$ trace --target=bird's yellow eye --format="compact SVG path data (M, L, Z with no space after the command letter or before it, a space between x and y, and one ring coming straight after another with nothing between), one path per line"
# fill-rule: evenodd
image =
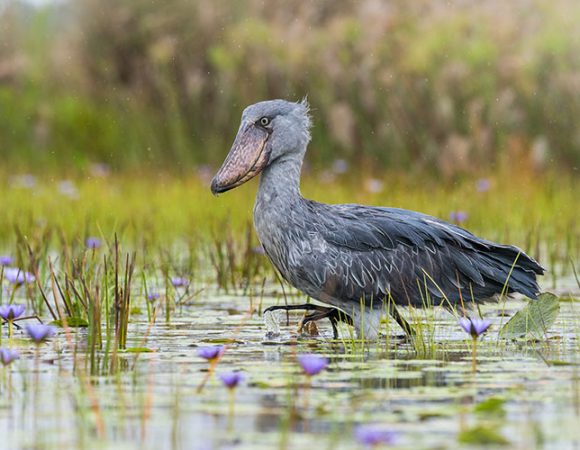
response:
M266 117L263 117L259 119L259 121L260 125L265 127L269 125L271 122L270 118Z

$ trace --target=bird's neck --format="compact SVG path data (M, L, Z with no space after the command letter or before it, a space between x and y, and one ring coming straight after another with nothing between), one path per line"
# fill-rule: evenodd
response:
M273 202L290 203L301 198L300 187L300 179L302 163L302 158L295 157L277 160L263 170L261 177L258 192L256 200L256 204L260 203L265 206Z

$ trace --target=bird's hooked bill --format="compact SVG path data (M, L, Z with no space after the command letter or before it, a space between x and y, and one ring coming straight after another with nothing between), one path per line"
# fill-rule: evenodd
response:
M270 134L267 129L262 128L255 124L250 122L242 124L235 139L231 149L224 162L213 179L211 185L212 194L216 194L230 190L246 182L261 172L268 163L269 153L267 142Z

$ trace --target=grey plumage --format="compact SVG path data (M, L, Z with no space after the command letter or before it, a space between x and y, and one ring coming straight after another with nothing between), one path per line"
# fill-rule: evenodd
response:
M420 307L439 304L458 305L462 298L465 302L482 301L500 293L505 286L507 293L519 292L534 299L540 291L535 277L545 271L538 263L514 246L502 245L482 239L457 226L427 215L402 209L364 206L352 204L328 205L306 199L301 196L299 187L302 162L310 137L308 108L305 102L297 103L276 100L254 104L244 111L239 133L246 133L247 128L264 129L264 138L257 137L255 145L245 143L242 149L234 145L228 158L253 160L266 162L242 167L234 178L247 181L249 173L262 172L254 209L254 221L258 236L269 258L285 279L312 298L339 308L351 316L357 331L370 338L376 337L381 313L387 303ZM232 167L225 168L225 163L212 182L213 192L222 192L240 184L240 182L226 184L223 180L232 179ZM253 154L251 149L260 147L260 155ZM237 141L247 142L238 135Z

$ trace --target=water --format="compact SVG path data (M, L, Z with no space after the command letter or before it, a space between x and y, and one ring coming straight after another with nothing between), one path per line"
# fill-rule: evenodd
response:
M333 341L329 323L319 322L320 336L300 336L295 332L300 315L291 313L288 327L283 313L280 321L249 313L248 297L203 294L174 312L168 324L160 310L155 325L149 325L146 314L131 316L128 346L151 349L148 353L118 353L117 373L90 376L83 350L86 346L86 330L62 332L50 343L42 346L38 363L33 348L24 340L15 344L23 357L2 372L0 407L1 448L75 449L79 448L126 449L301 449L307 447L342 449L361 448L352 435L358 424L376 424L397 432L397 448L457 448L459 432L478 426L493 430L509 441L508 448L579 448L580 398L580 305L575 301L562 302L560 316L546 339L540 342L507 342L496 339L500 323L506 322L501 305L486 304L482 312L495 323L479 344L477 374L471 374L471 346L451 315L441 311L425 315L435 330L424 337L425 344L420 351L396 333L366 347L351 338L348 327L340 328L343 340ZM196 355L199 346L228 342L223 356L216 368L216 373L240 369L247 380L234 391L233 411L229 392L214 375L200 394L196 391L208 371L209 363ZM330 361L329 369L308 381L295 362L296 354L309 352L327 356ZM475 411L490 398L500 399L501 407L489 413ZM511 313L525 305L522 301L510 300L504 309ZM275 297L264 297L263 309L280 301Z

